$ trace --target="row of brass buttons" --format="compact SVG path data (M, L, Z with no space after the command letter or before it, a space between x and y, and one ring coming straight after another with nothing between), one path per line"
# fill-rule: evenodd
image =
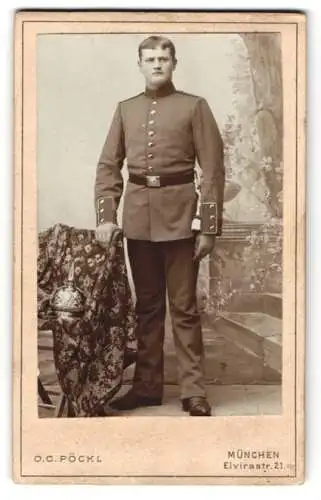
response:
M154 137L155 133L154 130L149 130L148 133L149 138L150 138ZM150 119L148 122L148 124L152 126L153 125L155 124L155 120L154 119ZM153 116L156 114L156 111L153 107L150 111L150 115ZM149 154L147 156L149 160L152 160L154 157L155 156L151 153L147 153ZM148 147L150 148L154 146L154 142L153 141L149 141L148 143ZM147 168L148 168L149 171L152 171L153 167L149 164ZM152 104L153 105L155 106L157 103L157 101L153 101Z

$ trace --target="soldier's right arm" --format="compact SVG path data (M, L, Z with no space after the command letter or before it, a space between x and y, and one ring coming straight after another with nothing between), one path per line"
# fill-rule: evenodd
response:
M123 190L123 180L121 172L125 157L125 145L124 132L121 114L120 104L118 104L114 114L110 128L108 133L97 165L95 185L95 202L97 222L97 226L109 222L117 223L117 210Z
M120 104L118 104L97 165L95 185L95 198L96 220L97 229L96 232L97 238L102 242L108 243L115 229L117 229L117 210L123 190L123 180L121 172L125 157L125 147L124 132L121 114Z

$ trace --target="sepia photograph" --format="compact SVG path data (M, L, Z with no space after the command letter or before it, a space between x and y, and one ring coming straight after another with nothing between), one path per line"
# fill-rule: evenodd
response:
M39 312L39 355L40 416L50 416L55 410L41 405L52 399L61 406L61 391L75 416L96 416L115 409L137 415L183 415L179 404L195 415L244 415L281 413L282 345L282 209L283 159L282 76L280 35L279 34L184 34L170 38L160 35L40 35L37 42L38 126L38 224L40 247L38 260ZM113 399L120 386L132 387L121 400ZM124 262L123 237L127 240L128 261ZM81 299L84 303L83 314L79 311ZM118 227L124 232L117 237ZM200 175L195 175L196 164Z
M304 376L296 342L304 342L302 326L303 303L297 290L300 280L304 288L301 246L303 226L298 228L298 218L304 209L304 146L301 125L304 102L299 100L298 64L304 68L304 55L299 56L298 35L304 40L304 16L280 14L277 18L256 14L223 21L217 13L214 24L204 13L196 21L189 14L97 13L70 14L21 13L17 20L17 49L22 55L15 81L21 85L17 111L22 109L21 128L20 152L21 204L15 218L21 246L22 312L16 350L21 363L19 409L34 429L59 429L60 437L85 425L85 451L92 431L98 441L104 425L116 426L118 433L128 432L131 424L140 432L167 424L175 433L181 423L192 442L195 429L207 436L222 423L226 439L217 474L208 460L176 468L174 457L173 476L239 477L299 478L297 456L297 420L303 389L296 381ZM69 461L71 452L51 446L45 451L34 451L20 463L20 477L39 477L75 467L92 471L82 450ZM125 469L124 477L170 477L157 465ZM235 438L245 425L250 427L247 444ZM102 452L88 453L99 472ZM281 421L282 439L268 434ZM110 478L118 476L117 463L111 466ZM25 433L21 422L19 440L21 448Z

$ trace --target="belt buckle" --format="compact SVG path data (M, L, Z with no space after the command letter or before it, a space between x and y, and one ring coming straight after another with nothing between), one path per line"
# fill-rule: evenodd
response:
M148 175L147 177L146 175L146 181L147 187L160 187L160 176L152 176Z

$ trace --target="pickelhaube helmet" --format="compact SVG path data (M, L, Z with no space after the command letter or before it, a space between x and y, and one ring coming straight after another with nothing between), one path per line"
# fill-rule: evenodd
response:
M72 263L69 273L67 283L59 287L55 292L52 298L51 302L51 306L53 310L57 313L68 313L73 316L77 316L83 313L85 309L85 297L81 290L75 286L74 281L74 263Z

